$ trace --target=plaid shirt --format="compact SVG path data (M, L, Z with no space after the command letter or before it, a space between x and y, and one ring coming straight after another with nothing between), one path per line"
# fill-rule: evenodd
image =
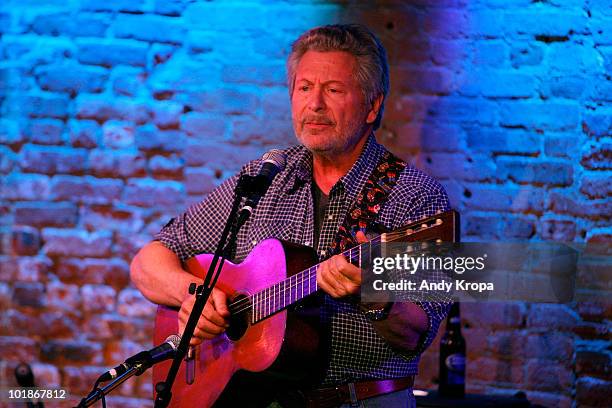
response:
M440 323L447 311L447 303L418 302L429 318L429 329L421 339L419 347L413 352L401 354L391 348L376 331L355 303L325 295L322 315L331 325L330 363L323 385L338 384L367 379L387 379L416 374L420 355L435 337ZM238 234L236 261L243 260L258 242L271 237L309 246L313 246L314 214L312 192L312 154L302 146L286 148L287 166L276 177L250 218ZM231 207L234 188L239 176L244 173L255 175L261 167L261 160L254 160L243 167L241 172L227 180L210 194L207 199L191 207L187 212L172 220L154 237L184 260L203 252L213 252ZM448 198L443 188L433 179L411 166L406 166L379 213L376 223L393 230L414 221L449 209ZM331 244L344 218L385 150L371 135L360 157L347 174L334 185L329 194L329 203L321 228L317 252L321 261L329 257Z

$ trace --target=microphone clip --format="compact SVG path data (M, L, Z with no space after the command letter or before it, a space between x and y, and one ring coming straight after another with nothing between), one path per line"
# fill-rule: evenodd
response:
M243 197L249 198L255 196L260 196L264 195L267 189L267 181L266 177L259 175L253 176L246 174L244 174L239 177L236 188L236 193Z

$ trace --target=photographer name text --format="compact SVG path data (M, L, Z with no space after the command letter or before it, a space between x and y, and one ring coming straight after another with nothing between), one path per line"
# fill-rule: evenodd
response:
M372 285L373 289L377 291L433 291L450 293L452 290L457 291L475 291L479 292L494 291L494 284L491 282L468 282L464 280L447 281L443 280L438 282L431 282L426 280L422 280L419 285L417 282L404 279L397 282L386 282L382 280L373 280Z

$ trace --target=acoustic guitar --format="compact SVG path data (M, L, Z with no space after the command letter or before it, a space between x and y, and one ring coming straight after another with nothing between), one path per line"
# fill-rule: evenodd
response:
M325 327L320 324L319 318L316 273L318 267L316 254L311 248L267 238L255 246L243 262L236 264L226 261L215 287L228 294L228 306L231 315L230 324L225 333L192 348L180 367L172 392L171 407L266 406L280 391L307 389L319 383L326 369L326 356ZM452 210L406 226L396 231L384 233L368 242L346 250L343 254L353 265L363 265L374 247L386 242L424 242L435 241L456 242L459 236L458 213ZM178 310L159 305L155 321L154 344L161 344L169 335L178 333ZM212 259L213 254L202 254L189 259L184 267L200 280L204 276ZM153 367L153 384L165 380L172 361L166 361Z

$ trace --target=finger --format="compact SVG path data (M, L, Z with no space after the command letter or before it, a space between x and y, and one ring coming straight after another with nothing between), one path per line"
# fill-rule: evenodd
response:
M347 263L340 271L344 280L343 284L345 283L349 283L352 285L361 285L361 273L362 273L361 269L351 264Z
M211 294L213 306L217 313L224 318L227 318L231 315L227 306L227 295L223 291L219 290L214 290Z
M199 337L195 337L195 336L191 338L190 341L189 345L192 346L196 346L202 343L204 339Z
M181 333L182 334L184 329L186 325L192 309L192 306L188 300L182 304L182 305L179 311L178 317L178 321L179 333Z
M201 318L200 321L209 321L216 325L220 327L225 327L227 323L226 319L217 312L212 304L213 303L208 303L203 311L202 315L204 319Z
M343 256L337 255L332 258L334 265L334 269L337 271L338 281L344 286L347 280L348 281L353 284L357 283L360 284L361 282L361 269L348 262Z
M206 338L202 330L196 327L194 331L193 335L190 340L190 346L195 346L202 343Z
M210 322L204 322L203 324L198 326L194 331L194 333L190 341L190 345L196 345L201 343L205 340L209 340L217 336L222 333L223 333L224 329L211 324Z
M330 267L330 278L333 278L333 284L336 291L340 296L344 296L355 293L356 284L359 279L360 270L347 262L345 258L341 256L336 256L333 260Z
M199 333L204 337L209 339L218 335L224 332L226 327L220 326L210 321L204 320L198 326Z
M330 269L330 261L332 260L327 260L319 265L319 267L317 270L317 283L321 289L333 297L338 297L342 296L342 288L336 281L337 279L333 277L333 273Z
M356 238L358 243L363 243L368 242L368 240L363 231L362 232L361 230L356 233Z

